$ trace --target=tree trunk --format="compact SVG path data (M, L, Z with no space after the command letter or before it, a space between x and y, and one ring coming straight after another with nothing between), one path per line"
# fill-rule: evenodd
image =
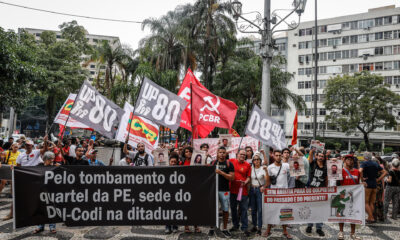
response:
M366 145L366 149L367 151L371 151L370 146L369 140L368 133L364 133L363 131L363 135L364 141Z

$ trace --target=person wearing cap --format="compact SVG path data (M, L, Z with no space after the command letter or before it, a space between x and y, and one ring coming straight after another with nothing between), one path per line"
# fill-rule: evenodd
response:
M355 156L353 155L355 154L354 150L351 150L349 154L350 155L352 156L354 164L354 168L358 169L360 168L358 158Z
M339 185L343 186L360 184L360 173L358 169L354 168L354 160L353 156L349 154L344 157L344 166L342 169L342 174L343 178L340 182L339 180ZM351 225L351 229L350 238L356 240L361 239L356 235L355 231L356 227L355 224L349 224ZM343 240L344 238L344 232L343 234L344 227L344 223L339 223L339 229L338 238L339 240ZM342 208L339 209L340 206L338 206L337 212L342 214L343 216Z
M392 164L392 168L389 172L389 176L387 180L387 187L385 191L384 200L384 216L386 222L387 218L389 204L391 200L393 205L392 214L392 219L397 220L398 211L399 207L400 189L400 162L397 158L392 161L391 166Z
M373 216L376 198L377 186L377 182L379 182L388 174L385 170L375 162L372 159L372 154L369 152L364 152L364 161L361 165L360 172L361 178L360 178L365 188L365 205L366 211L368 215L367 223L375 223L374 214ZM379 173L380 177L377 179Z
M90 166L105 166L105 164L101 161L97 159L97 156L98 150L94 149L89 149L91 150L88 150L85 156L86 156L88 160L87 160Z
M25 141L25 145L26 151L19 154L19 155L16 161L18 167L19 166L36 166L40 163L44 161L41 160L41 155L43 155L47 150L48 145L47 136L45 136L44 139L44 143L43 148L33 150L33 146L34 144L32 140L27 140Z

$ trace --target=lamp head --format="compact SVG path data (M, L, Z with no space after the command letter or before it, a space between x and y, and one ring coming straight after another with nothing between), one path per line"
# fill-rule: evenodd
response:
M297 7L295 11L296 11L296 12L299 16L304 12L307 0L294 0L293 2L293 6L296 7Z
M240 1L236 0L235 0L230 4L232 4L233 16L233 18L237 21L239 17L242 13L242 3Z

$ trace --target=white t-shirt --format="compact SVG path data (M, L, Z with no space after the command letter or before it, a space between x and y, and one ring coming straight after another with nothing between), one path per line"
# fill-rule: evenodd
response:
M126 162L126 158L124 158L120 160L118 165L121 166L131 166Z
M265 184L265 179L266 173L262 166L257 169L254 167L252 167L251 174L251 182L252 186L256 187L260 187L260 183L263 187Z
M70 146L69 152L69 156L72 157L76 158L76 154L75 149L76 151L76 144L75 146L74 144Z
M31 150L33 151L29 154L25 153L27 152L20 153L16 161L18 163L16 164L21 164L21 166L37 166L38 164L43 162L40 156L40 150L36 149L38 150Z
M145 161L145 157L147 153L146 152L144 156L138 155L138 159L136 161L135 166L146 166ZM147 166L154 166L154 160L152 156L150 155L149 155L147 160L148 164ZM139 152L135 151L132 153L132 151L129 151L129 154L132 154L134 157Z
M288 180L289 170L290 168L288 163L282 163L282 165L280 166L275 165L275 163L274 163L268 166L268 172L269 176L277 176L279 171L280 167L282 167L278 177L277 178L276 185L272 185L269 187L274 188L288 188Z

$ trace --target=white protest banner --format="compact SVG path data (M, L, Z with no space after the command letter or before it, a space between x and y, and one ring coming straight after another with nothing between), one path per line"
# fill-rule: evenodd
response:
M254 105L250 118L246 125L246 129L245 134L259 140L265 144L275 149L280 150L286 147L285 136L284 132L281 127L278 121L272 118L267 116L257 105Z
M95 130L101 134L109 138L113 138L115 134L116 130L115 128L119 123L124 111L114 103L99 93L86 79L81 88L73 106L70 112L70 116L76 120L81 122L86 125Z
M361 224L365 224L365 210L364 189L363 185L351 185L347 186L332 187L318 188L304 188L282 189L265 189L263 201L263 223L280 225L285 224L325 223L333 222L337 223L341 222L346 223Z
M191 163L190 165L205 165L206 163L206 151L205 151L194 149L192 154Z
M151 121L137 116L133 116L133 106L126 102L124 106L124 110L125 112L121 120L116 137L116 140L123 142L125 142L126 138L128 134L128 130L130 129L129 139L128 143L134 147L136 147L138 143L144 143L145 147L145 151L149 154L158 147L159 126ZM131 128L129 125L131 122Z
M328 160L327 161L328 179L329 180L341 180L343 179L342 174L343 161L338 159L330 159Z
M183 111L186 107L188 103L182 98L158 85L152 81L147 78L144 78L142 86L138 98L136 102L134 115L141 116L161 125L165 126L175 131L179 128L180 123L181 119L181 115Z
M196 149L200 150L200 148L201 144L206 143L209 145L208 154L212 156L213 159L215 159L217 154L219 138L206 138L202 139L194 139L193 141L194 149ZM259 142L258 140L251 137L244 137L241 144L241 148L243 148L243 149L247 146L248 146L252 147L253 151L258 151L258 146ZM228 152L232 152L236 154L237 150L238 150L241 138L242 137L232 137L231 140L232 142L231 147Z
M290 176L292 177L303 176L305 175L304 162L302 156L301 158L297 157L298 158L290 158L289 160L290 172Z
M168 153L168 149L162 148L158 148L153 151L154 163L155 166L168 166L169 164Z
M67 120L69 114L76 97L76 94L69 94L68 98L67 98L62 107L57 114L54 120L54 123L65 125L67 123L67 127L74 128L90 129L88 126L80 122L75 120L75 119L70 117L67 122Z
M318 140L312 140L311 143L310 147L313 148L314 148L318 151L323 152L325 147L325 143L323 143Z

